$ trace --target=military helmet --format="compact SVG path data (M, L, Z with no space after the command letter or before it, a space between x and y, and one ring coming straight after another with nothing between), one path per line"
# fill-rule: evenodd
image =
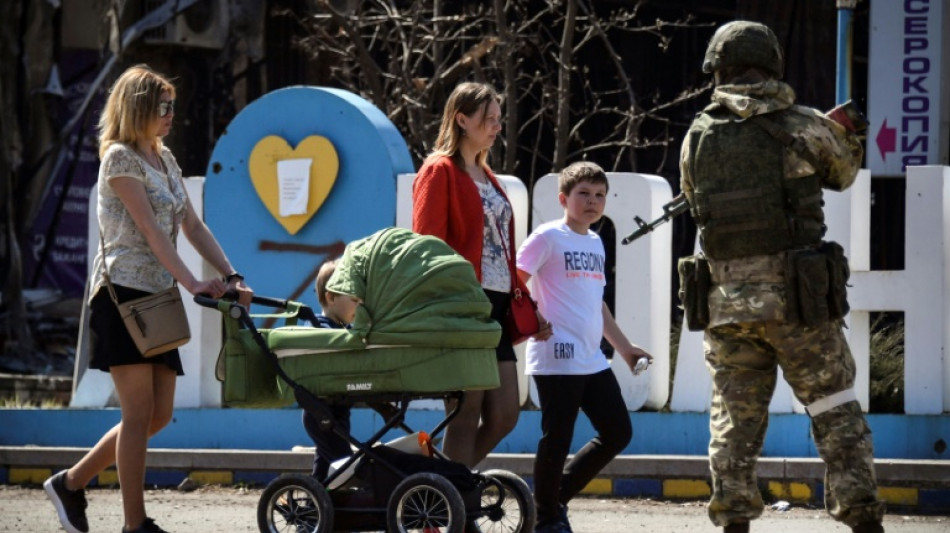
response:
M702 67L703 72L708 74L725 67L749 66L761 69L781 78L783 74L784 66L783 52L775 35L770 28L760 23L747 21L733 21L722 26L715 32L708 45Z

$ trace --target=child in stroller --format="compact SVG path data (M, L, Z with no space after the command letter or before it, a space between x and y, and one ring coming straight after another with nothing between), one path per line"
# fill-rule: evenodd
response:
M337 260L329 260L320 267L315 279L314 289L323 313L310 322L315 327L333 329L344 329L353 321L357 307L360 303L359 299L353 296L327 291L326 285L336 266ZM332 431L321 428L315 415L311 411L303 410L302 421L304 428L316 446L312 474L317 479L325 479L329 472L330 464L338 459L351 455L351 448L349 442ZM350 427L351 406L345 403L328 403L328 407L336 422L348 432Z
M225 344L219 366L226 404L236 406L285 405L296 401L320 426L347 441L355 451L328 470L326 477L285 473L267 486L258 505L258 524L261 532L300 531L327 533L332 531L465 532L473 530L531 532L535 521L534 501L524 480L512 473L498 470L479 473L447 458L421 440L411 454L381 442L388 432L397 427L417 438L405 422L409 402L418 399L461 399L462 391L498 387L498 376L494 350L501 328L490 317L490 305L475 277L471 264L437 238L417 235L407 230L390 228L349 244L327 285L327 290L361 299L350 329L329 329L288 326L259 331L243 307L226 302L198 301L220 310L225 314ZM366 440L358 440L341 424L336 423L328 404L353 405L360 403L390 403L393 412L384 417L384 425ZM314 319L312 310L300 303L257 297L253 302L286 309L283 315L291 325L299 318ZM452 411L429 434L436 439L453 415Z

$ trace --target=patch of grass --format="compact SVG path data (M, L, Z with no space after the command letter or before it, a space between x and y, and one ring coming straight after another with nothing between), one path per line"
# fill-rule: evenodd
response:
M0 397L0 408L15 409L56 409L65 408L66 406L62 401L52 398L45 398L39 401L26 400L16 396Z
M904 337L905 333L903 313L872 313L870 329L870 382L869 411L873 413L893 413L902 414L904 410Z
M660 410L660 412L671 412L670 405L672 398L673 385L679 349L679 344L681 336L682 320L671 320L669 343L670 371L668 379L670 395L666 403Z

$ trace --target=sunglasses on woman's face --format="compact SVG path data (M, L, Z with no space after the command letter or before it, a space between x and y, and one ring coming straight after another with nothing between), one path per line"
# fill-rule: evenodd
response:
M159 103L159 116L163 118L167 116L170 112L174 112L175 100L169 100L167 101L163 101Z

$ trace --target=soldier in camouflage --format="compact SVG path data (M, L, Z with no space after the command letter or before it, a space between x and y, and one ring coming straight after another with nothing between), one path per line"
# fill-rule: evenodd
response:
M749 522L762 514L763 503L755 475L755 465L762 448L768 420L768 409L780 367L796 396L807 408L817 449L826 466L825 502L828 513L860 533L882 532L883 503L876 499L871 433L853 391L855 365L842 331L843 321L826 307L827 273L808 270L824 236L821 188L842 191L853 183L864 153L857 137L813 108L794 105L795 91L781 80L784 56L772 30L758 23L735 21L719 28L708 45L703 70L714 75L716 85L710 105L696 117L683 143L681 155L682 187L698 226L712 284L708 294L708 320L704 335L705 356L714 387L710 418L711 441L709 447L713 492L708 508L710 519L727 533L748 532Z

